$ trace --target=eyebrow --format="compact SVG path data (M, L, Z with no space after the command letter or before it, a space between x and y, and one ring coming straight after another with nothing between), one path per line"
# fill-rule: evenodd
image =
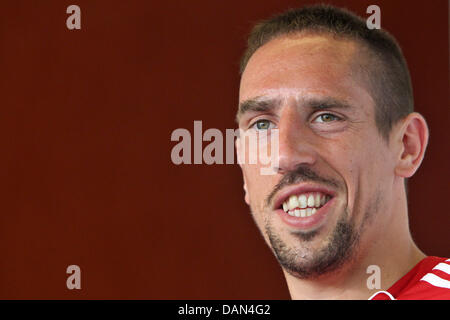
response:
M313 98L304 100L301 104L314 110L331 109L331 108L336 109L351 109L352 105L346 101L345 100L331 97L324 97L322 98Z
M248 112L265 112L272 111L277 108L281 105L281 99L273 99L261 97L257 97L246 100L239 104L238 111L236 117L236 122L239 123L239 121L244 114ZM311 98L305 98L300 100L299 103L302 107L306 107L316 111L327 109L348 109L353 108L351 104L344 100L331 97L313 97Z
M251 112L266 112L274 109L278 107L281 103L281 99L272 99L261 97L254 98L248 99L239 104L238 111L236 117L237 124L244 113Z

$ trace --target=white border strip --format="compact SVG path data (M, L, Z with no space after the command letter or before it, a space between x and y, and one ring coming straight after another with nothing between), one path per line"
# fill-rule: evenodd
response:
M381 293L383 293L387 295L388 295L388 296L391 300L395 300L395 298L387 291L379 291L377 292L371 296L368 300L372 300L375 296Z

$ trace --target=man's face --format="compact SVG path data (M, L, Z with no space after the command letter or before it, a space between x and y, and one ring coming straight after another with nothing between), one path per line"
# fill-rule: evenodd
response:
M369 89L360 73L360 67L365 63L359 45L352 41L332 38L327 36L310 35L283 37L272 40L256 51L249 61L242 76L239 97L241 110L238 114L239 128L249 134L277 128L279 136L278 163L275 175L261 175L260 164L241 164L246 192L246 202L250 205L255 222L286 272L300 278L312 278L336 270L382 236L383 228L390 221L389 213L384 208L388 207L394 176L394 159L388 143L383 139L375 124L375 105Z

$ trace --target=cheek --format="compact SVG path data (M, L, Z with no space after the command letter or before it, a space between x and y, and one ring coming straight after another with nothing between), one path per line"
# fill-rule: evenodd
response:
M268 184L268 182L264 180L267 179L267 176L263 176L259 174L259 167L255 165L243 165L242 168L243 173L246 183L246 202L250 207L252 216L255 223L258 228L262 233L267 242L267 236L265 230L265 222L266 218L264 213L264 209L263 205L265 200L266 195L270 192L265 189Z
M264 184L263 183L263 178L259 173L259 167L255 165L244 165L243 168L243 172L245 177L247 188L247 192L249 196L251 202L255 202L255 200L261 197L262 192L261 188Z
M374 182L383 180L390 177L393 174L395 165L389 148L387 144L377 132L374 132L373 134L362 142L354 154L355 162L362 172Z
M337 160L333 162L337 172L341 175L347 189L347 206L350 212L354 212L363 210L370 203L374 201L378 191L387 187L387 182L390 178L390 172L393 172L392 160L388 149L384 141L378 139L378 137L363 137L360 139L355 139L350 143L344 143L339 145L330 156Z
M275 181L274 175L262 175L260 172L260 166L256 165L243 165L242 168L244 176L246 182L247 194L252 210L259 214L263 210L265 201L267 197L273 189L277 181Z

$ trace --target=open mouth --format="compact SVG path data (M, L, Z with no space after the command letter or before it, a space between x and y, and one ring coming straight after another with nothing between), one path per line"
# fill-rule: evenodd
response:
M307 193L293 194L286 198L285 200L279 208L280 209L282 208L284 212L291 216L296 217L308 217L312 216L332 198L332 196L328 194L321 192L305 192Z

